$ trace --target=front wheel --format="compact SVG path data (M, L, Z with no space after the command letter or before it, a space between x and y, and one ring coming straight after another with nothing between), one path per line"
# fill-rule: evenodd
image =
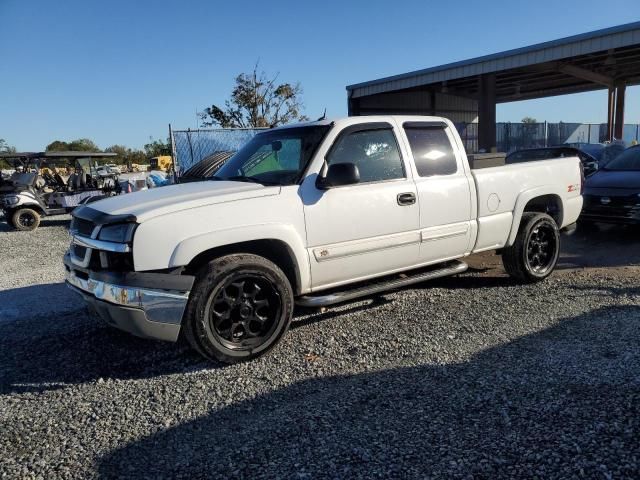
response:
M525 213L522 217L518 232L513 245L504 249L502 255L503 264L507 273L512 277L522 282L529 283L542 281L552 273L558 261L560 246L560 238L558 226L552 217L546 214L538 213Z
M36 211L32 209L26 208L21 208L14 212L11 218L11 223L14 228L20 231L30 231L35 230L39 226L40 222L40 214Z
M263 257L250 254L231 254L211 261L199 272L186 310L183 331L185 337L191 347L207 358L229 363L252 359L267 352L278 343L287 330L292 318L294 305L292 288L286 276L278 266Z

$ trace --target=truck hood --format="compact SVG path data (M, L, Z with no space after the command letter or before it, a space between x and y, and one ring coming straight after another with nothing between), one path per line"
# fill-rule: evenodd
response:
M143 222L157 216L169 214L177 211L206 206L213 204L273 195L280 193L281 186L264 186L259 184L231 181L202 181L189 183L166 186L108 198L91 204L91 208L109 215L134 215L138 222Z
M587 178L586 183L587 189L592 188L610 188L633 189L638 189L640 192L640 171L617 171L604 169L598 171L593 175Z

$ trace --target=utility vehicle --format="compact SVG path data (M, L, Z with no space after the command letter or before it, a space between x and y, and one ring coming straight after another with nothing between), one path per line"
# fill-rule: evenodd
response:
M98 174L96 159L115 156L113 153L77 152L41 152L37 153L13 153L0 155L1 158L13 164L15 172L9 177L0 181L0 209L4 210L4 217L8 224L18 230L34 230L39 226L41 217L68 213L79 205L97 197L101 198L119 193L118 176L113 173Z

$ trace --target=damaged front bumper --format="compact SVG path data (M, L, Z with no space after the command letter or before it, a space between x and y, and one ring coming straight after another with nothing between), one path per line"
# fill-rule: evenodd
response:
M75 265L67 252L64 259L66 274L66 282L70 288L80 294L88 304L90 308L109 324L115 327L141 337L171 341L177 340L188 299L194 280L193 276L162 273L92 271Z

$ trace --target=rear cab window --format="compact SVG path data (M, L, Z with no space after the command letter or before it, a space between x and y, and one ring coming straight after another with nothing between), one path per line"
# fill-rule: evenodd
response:
M458 172L458 167L455 152L446 131L446 124L442 122L405 122L403 127L409 143L419 177L428 177L440 175L452 175Z

